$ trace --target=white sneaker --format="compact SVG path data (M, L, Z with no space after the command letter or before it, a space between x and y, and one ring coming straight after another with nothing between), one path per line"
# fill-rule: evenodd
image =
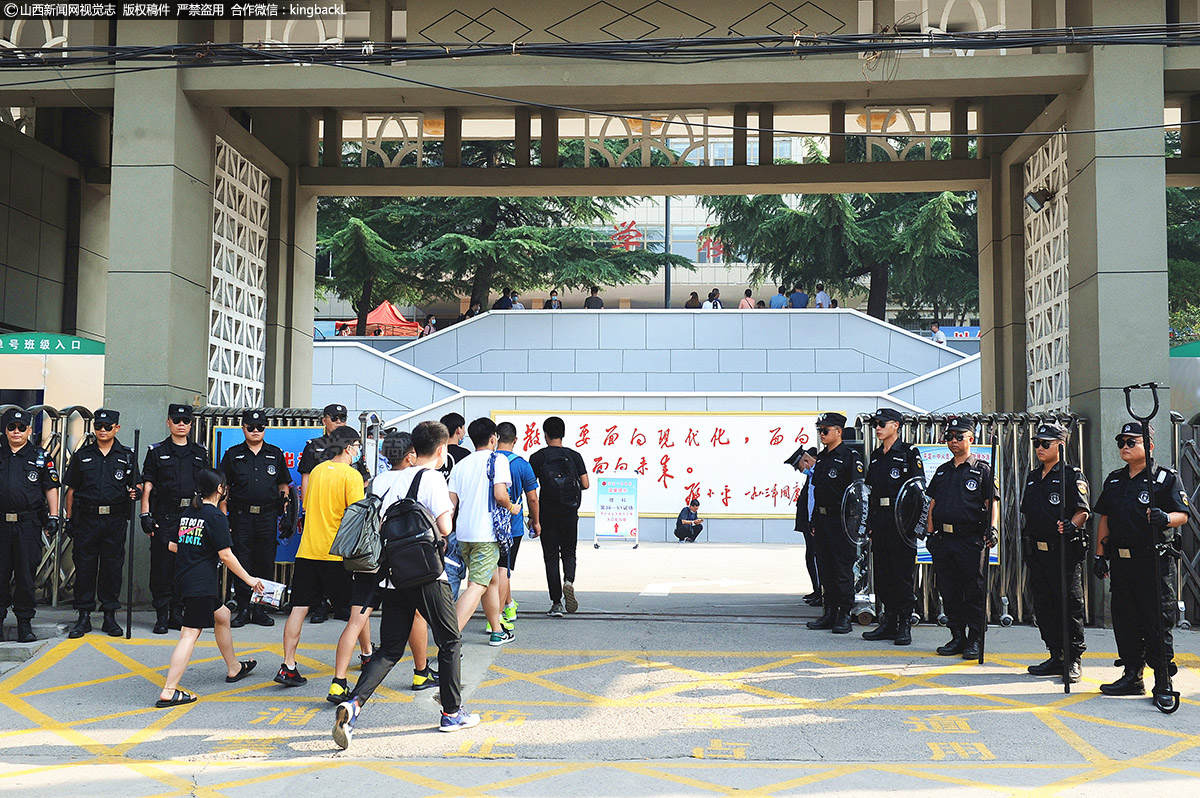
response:
M575 591L573 583L569 581L564 581L563 586L564 602L567 613L575 613L578 609L578 602L575 595Z

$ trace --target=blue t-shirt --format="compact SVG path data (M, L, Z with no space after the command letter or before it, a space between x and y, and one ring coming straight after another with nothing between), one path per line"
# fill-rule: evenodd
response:
M789 298L790 306L793 308L806 308L809 300L807 293L797 291L792 293Z
M523 458L513 452L503 452L509 460L509 465L512 482L509 487L510 501L524 505L526 492L538 489L539 485L530 464ZM524 536L525 528L524 511L522 514L512 516L512 537Z
M770 299L769 306L772 309L780 309L785 308L788 302L788 298L782 294L776 294Z

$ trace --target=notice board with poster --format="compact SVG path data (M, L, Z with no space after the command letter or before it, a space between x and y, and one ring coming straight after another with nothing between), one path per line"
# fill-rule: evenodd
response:
M599 476L595 478L596 498L596 505L594 531L594 547L599 548L601 543L613 543L632 544L633 549L638 547L638 520L639 516L638 495L639 479L637 475L619 477Z
M952 455L945 444L917 444L916 447L920 453L927 483L932 480L935 471L944 463L952 459ZM917 562L927 564L932 563L932 557L926 546L926 541L918 539ZM991 457L991 447L973 447L971 453L983 461L990 463ZM1000 565L1000 551L1001 543L989 551L989 565ZM1005 517L1001 508L1000 517Z
M562 417L567 427L563 444L580 452L587 467L593 488L600 477L639 476L640 515L673 519L691 498L699 498L709 518L795 518L795 505L804 476L783 462L798 446L817 446L816 413L631 412L613 411L493 411L493 420L513 422L517 429L516 453L526 458L545 445L542 423L551 415ZM583 507L592 505L586 498Z
M323 427L283 427L267 426L264 433L264 442L278 447L283 451L285 463L289 471L293 496L300 496L301 476L297 470L304 447L310 439L321 436L324 432ZM226 452L231 448L245 441L245 435L240 427L218 426L213 428L213 439L214 467L218 468ZM294 562L302 532L284 540L277 539L276 563Z

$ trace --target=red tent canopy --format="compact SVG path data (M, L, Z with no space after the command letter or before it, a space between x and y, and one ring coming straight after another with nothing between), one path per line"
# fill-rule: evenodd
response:
M367 315L366 335L399 336L414 337L418 335L422 326L417 322L408 320L388 301L384 301ZM357 318L347 321L339 321L334 324L338 335L352 335L356 332Z

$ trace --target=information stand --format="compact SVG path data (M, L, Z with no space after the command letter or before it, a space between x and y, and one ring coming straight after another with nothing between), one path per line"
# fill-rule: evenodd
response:
M638 546L638 527L639 523L638 502L638 477L634 475L616 477L596 476L597 492L594 533L594 547L599 548L602 543L612 543L631 544L635 550Z

